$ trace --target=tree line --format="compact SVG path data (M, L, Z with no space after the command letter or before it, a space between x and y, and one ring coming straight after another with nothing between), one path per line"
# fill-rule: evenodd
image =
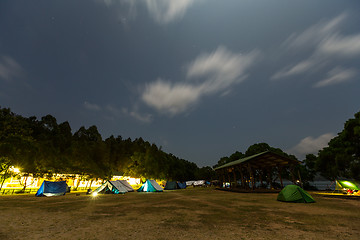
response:
M135 177L182 181L198 179L215 179L216 175L210 166L200 168L194 163L179 158L170 153L166 153L159 147L144 140L140 137L134 140L111 136L103 140L95 125L88 128L81 127L73 133L69 123L65 122L58 124L56 118L50 115L45 116L40 119L33 117L25 117L15 114L8 108L0 108L0 189L5 179L12 176L11 166L19 166L24 176L42 177L46 175L51 176L58 173L78 174L85 179L110 179L115 174L122 174ZM328 146L320 150L317 155L309 154L302 160L302 164L298 166L303 182L307 183L313 180L316 174L320 174L330 180L342 177L360 180L360 111L350 119L345 122L343 130L329 142ZM237 151L229 156L220 158L214 168L233 161L266 151L271 151L289 158L298 160L294 155L290 155L278 148L272 147L266 143L258 143L250 146L244 153Z
M309 185L309 182L314 180L315 176L319 174L329 180L334 180L338 178L346 178L360 181L360 111L353 116L355 117L345 121L344 128L335 138L331 139L327 146L320 150L319 150L317 154L307 154L298 167L300 174L305 185ZM237 151L229 156L220 158L217 164L213 166L214 168L236 160L266 151L271 151L289 158L298 160L295 155L290 155L282 151L281 149L272 147L266 143L258 143L250 146L244 153Z
M39 119L35 117L25 117L15 114L8 108L0 108L0 164L1 184L13 173L9 167L14 166L20 167L24 176L38 177L62 173L77 174L86 179L110 179L115 174L122 174L133 177L183 181L199 179L208 179L214 176L211 167L199 168L195 163L179 158L170 153L166 153L159 147L144 140L140 137L134 140L111 136L103 140L96 126L90 126L89 128L81 127L73 133L69 123L65 122L58 124L55 117L47 115Z

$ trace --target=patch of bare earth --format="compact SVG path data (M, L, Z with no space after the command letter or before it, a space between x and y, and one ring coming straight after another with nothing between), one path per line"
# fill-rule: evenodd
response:
M337 199L328 199L314 196L317 202L312 204L286 203L276 201L277 194L268 194L236 193L219 191L212 189L195 188L183 190L167 191L160 193L128 193L124 195L101 195L96 198L83 194L79 196L72 194L59 197L45 198L37 198L32 195L10 196L0 196L0 239L146 239L208 239L327 239L359 239L360 201Z

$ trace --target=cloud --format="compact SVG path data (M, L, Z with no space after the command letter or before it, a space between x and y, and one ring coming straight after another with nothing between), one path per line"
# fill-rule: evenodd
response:
M314 87L323 87L336 84L350 80L354 77L356 76L356 71L353 69L343 69L339 67L336 67L328 73L328 78L325 79L315 84Z
M133 107L133 109L134 110L130 111L126 108L123 108L120 110L117 108L111 105L107 105L106 108L107 111L117 118L119 118L123 116L124 115L130 116L141 122L146 123L148 123L152 121L153 119L151 114L140 114L138 111L138 110L137 106Z
M277 79L281 79L301 74L306 74L318 71L326 67L331 67L337 70L329 73L327 78L314 85L317 87L321 87L341 83L356 76L356 72L352 70L339 70L341 67L337 66L336 60L340 59L357 57L360 53L360 34L348 35L347 36L340 34L340 30L341 24L345 21L348 15L344 13L328 21L322 21L310 27L299 34L293 34L283 43L283 47L287 48L290 51L294 51L303 53L310 49L310 53L308 57L296 63L289 65L278 71L271 77L272 80Z
M134 109L136 110L130 111L126 108L123 108L122 110L124 114L128 115L132 117L141 122L145 123L149 123L153 121L153 116L150 114L142 114L137 111L137 108Z
M316 62L310 59L308 59L301 62L300 62L293 66L289 66L279 71L275 74L273 75L271 79L278 79L293 75L303 73L309 70L313 67Z
M109 112L114 116L118 118L121 117L122 113L119 109L111 105L107 105L105 109Z
M90 103L86 101L85 100L84 104L83 104L86 109L94 111L100 111L101 109L101 107L99 105Z
M180 19L184 16L188 8L192 6L195 2L195 0L177 0L173 1L165 0L145 0L146 5L148 10L151 15L155 20L157 22L161 24L167 24L175 20Z
M256 59L260 55L259 51L255 50L245 55L239 53L235 54L229 51L224 47L220 45L216 51L210 54L203 54L190 64L188 70L187 74L187 78L192 79L202 77L206 77L206 81L202 85L202 90L204 93L208 92L210 93L219 91L227 88L236 82L240 82L246 78L245 70L246 70L253 64Z
M259 51L253 51L247 54L232 53L222 46L212 53L203 54L198 57L188 65L185 81L174 83L160 79L156 81L146 85L141 97L146 104L151 107L162 113L174 115L184 112L198 102L203 96L208 95L215 94L219 92L228 92L231 86L244 80L247 76L246 71L252 66L259 56Z
M325 54L328 55L335 55L343 57L352 57L360 54L360 34L358 34L350 36L342 36L338 34L335 34L330 37L326 39L320 44L318 49L319 53Z
M173 85L169 82L166 82L160 79L156 80L158 81L153 82L146 86L145 90L142 95L142 99L145 103L151 107L155 108L158 112L169 113L171 116L184 111L192 104L198 101L198 100L202 94L201 90L199 86L195 87L189 84L178 83Z
M22 67L12 58L8 56L2 55L4 56L0 56L0 79L2 79L9 82L10 81L14 78L22 75L23 71Z
M336 136L332 133L327 133L315 138L309 136L303 139L294 147L288 151L294 154L304 155L309 154L315 154L320 150L327 146L330 140Z
M295 49L302 48L310 46L315 46L321 42L325 39L328 38L338 31L341 24L347 18L347 14L344 13L328 21L322 21L310 27L299 34L293 33L283 44L283 46L289 49Z
M137 14L137 5L145 5L146 8L149 14L158 24L165 25L170 23L176 20L182 19L186 13L189 8L194 4L200 2L200 0L94 0L103 4L109 7L117 6L119 11L120 18L119 19L123 25L127 26L128 18L133 19Z

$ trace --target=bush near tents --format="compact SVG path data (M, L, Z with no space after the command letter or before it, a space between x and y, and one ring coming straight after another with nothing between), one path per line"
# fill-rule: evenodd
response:
M141 192L162 192L163 190L161 186L154 180L149 180L149 179L136 191Z
M288 185L282 189L278 195L277 200L280 201L286 202L305 203L311 203L315 202L315 201L309 193L308 193L300 187L296 185Z
M60 196L65 195L68 189L68 184L67 186L66 181L60 181L56 182L48 181L44 180L42 184L35 195L36 196L38 197L43 196L48 196L46 197L53 196Z

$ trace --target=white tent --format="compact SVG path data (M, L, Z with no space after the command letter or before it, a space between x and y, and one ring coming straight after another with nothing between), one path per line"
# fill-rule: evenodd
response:
M149 180L154 188L158 191L163 191L163 188L154 180Z
M129 183L125 180L116 180L118 181L125 187L128 192L133 192L134 190Z
M98 188L91 193L112 193L117 194L121 193L123 194L127 192L129 192L128 191L123 184L119 181L107 181Z

